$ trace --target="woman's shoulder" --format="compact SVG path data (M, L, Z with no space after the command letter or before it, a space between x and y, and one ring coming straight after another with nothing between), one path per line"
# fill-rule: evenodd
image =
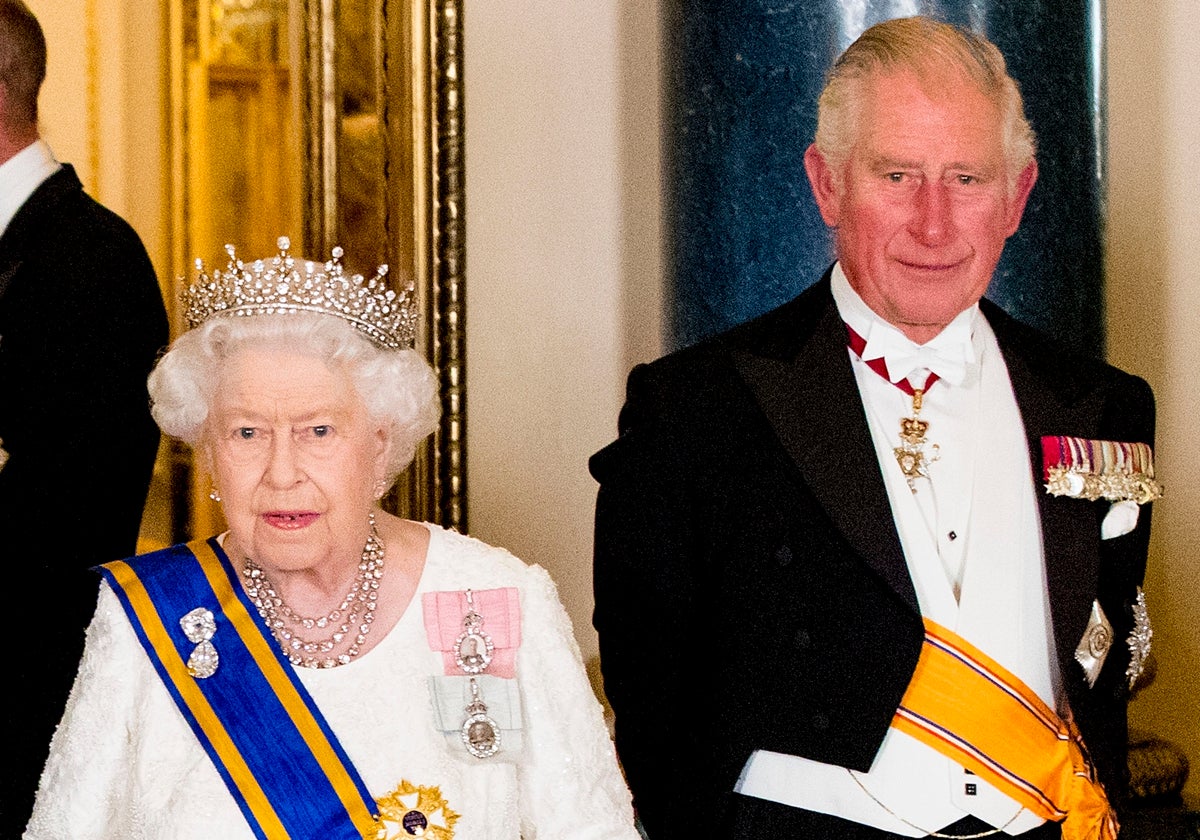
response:
M506 549L486 542L453 529L430 523L424 523L430 532L430 553L439 555L437 559L449 565L459 567L465 570L476 570L481 567L495 567L499 571L520 575L540 567L526 563Z
M474 537L431 523L425 523L430 531L430 546L428 560L434 577L439 581L456 581L455 588L479 588L501 586L542 587L549 582L549 576L541 566L525 562L504 548L492 545Z

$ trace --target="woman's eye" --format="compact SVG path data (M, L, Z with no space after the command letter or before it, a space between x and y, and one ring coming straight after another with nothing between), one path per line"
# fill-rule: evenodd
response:
M295 432L296 440L311 442L332 439L335 433L334 427L329 424L319 424L314 426L302 427Z

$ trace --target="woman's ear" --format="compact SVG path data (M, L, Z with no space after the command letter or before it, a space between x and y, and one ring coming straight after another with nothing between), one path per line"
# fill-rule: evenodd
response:
M388 481L391 449L392 449L391 436L386 428L380 427L375 431L376 441L376 450L373 465L373 470L375 478L375 490L374 495L377 500L383 496L389 490L391 485Z
M194 447L194 461L198 467L212 479L215 481L215 461L212 446L206 435L205 439Z
M208 476L210 487L208 495L212 501L218 503L222 502L215 469L215 464L211 444L207 443L195 447L194 452L194 462L198 469L204 474Z

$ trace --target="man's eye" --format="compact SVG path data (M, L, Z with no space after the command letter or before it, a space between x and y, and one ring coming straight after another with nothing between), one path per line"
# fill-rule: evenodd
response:
M255 438L257 434L257 430L251 427L241 427L236 430L236 435L239 439L246 440L250 440Z
M961 185L970 185L976 183L977 179L971 175L961 174L956 176L957 182Z
M332 433L332 427L328 425L318 425L311 428L311 430L314 437L321 438L328 436Z
M903 182L904 178L904 173L900 172L893 172L891 173L887 173L886 178L892 183L899 183Z

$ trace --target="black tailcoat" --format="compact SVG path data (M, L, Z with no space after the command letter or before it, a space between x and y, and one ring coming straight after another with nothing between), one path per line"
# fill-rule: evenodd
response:
M86 195L72 167L65 165L36 190L14 216L0 240L0 438L10 460L0 471L0 538L8 572L10 605L29 599L38 609L19 614L24 631L13 637L5 670L11 689L3 726L5 772L0 798L0 837L18 837L29 815L38 778L82 653L84 632L96 605L97 583L91 565L133 555L160 435L149 414L146 377L168 336L167 316L153 267L138 236L127 223Z
M616 744L641 817L652 840L695 837L730 828L725 812L740 770L754 749L778 751L864 771L870 767L915 667L923 639L922 621L846 347L846 331L832 298L828 276L784 306L726 333L632 371L618 439L592 457L589 468L600 484L596 512L594 625L598 629L605 691L616 713ZM1066 350L984 301L980 304L997 337L1023 418L1038 496L1058 665L1070 704L1111 798L1120 801L1125 784L1127 636L1132 626L1131 603L1142 580L1148 544L1149 506L1132 533L1102 542L1099 529L1109 503L1051 496L1042 491L1041 436L1054 435L1153 443L1153 396L1144 381ZM1098 597L1117 634L1099 681L1090 689L1073 655Z

